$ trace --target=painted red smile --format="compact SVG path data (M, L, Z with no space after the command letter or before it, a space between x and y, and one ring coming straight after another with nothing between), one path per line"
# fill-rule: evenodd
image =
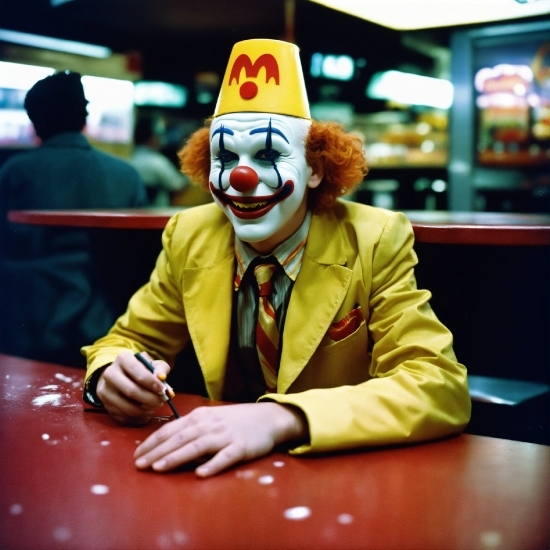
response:
M223 204L229 207L234 214L239 218L244 219L255 219L263 216L272 209L275 205L284 200L291 195L294 189L293 181L288 180L274 195L264 196L231 196L220 190L215 188L211 181L210 184L210 189L213 195Z

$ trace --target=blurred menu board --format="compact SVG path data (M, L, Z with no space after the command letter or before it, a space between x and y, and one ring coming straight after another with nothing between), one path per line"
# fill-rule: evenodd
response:
M547 36L530 34L513 40L500 39L498 43L494 41L479 45L474 52L474 56L477 123L477 162L479 166L521 168L550 166L550 41Z

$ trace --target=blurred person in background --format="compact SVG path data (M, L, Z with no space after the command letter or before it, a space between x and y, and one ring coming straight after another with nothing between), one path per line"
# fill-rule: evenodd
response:
M135 150L131 158L131 163L139 173L146 187L151 206L164 207L171 205L171 194L185 189L188 185L188 180L165 155L160 152L162 144L161 136L156 127L155 120L151 117L142 117L137 122L134 133Z
M79 350L82 345L102 335L113 324L115 313L97 282L97 269L92 259L92 246L89 232L81 229L15 224L7 222L7 211L17 209L95 209L141 207L148 204L145 188L136 170L126 162L92 147L82 133L87 119L87 102L79 73L66 71L57 73L37 82L26 95L25 107L37 135L43 141L37 149L13 156L0 169L0 352L33 359L51 361L77 367L85 364Z

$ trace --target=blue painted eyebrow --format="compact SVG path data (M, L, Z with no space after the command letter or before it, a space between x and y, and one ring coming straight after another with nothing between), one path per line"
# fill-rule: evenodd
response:
M280 135L288 144L289 142L285 135L284 135L282 131L278 130L277 128L273 128L270 123L270 126L264 128L260 128L254 129L250 131L250 135L254 134L271 132Z
M212 139L218 134L224 133L230 135L234 135L234 132L231 130L222 126L219 128L218 128L213 132L212 136L211 140Z

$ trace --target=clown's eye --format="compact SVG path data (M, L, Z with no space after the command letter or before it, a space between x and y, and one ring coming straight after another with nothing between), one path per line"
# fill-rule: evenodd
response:
M225 164L226 163L230 163L236 161L239 159L238 155L231 151L226 149L221 149L223 150L220 150L216 158Z
M266 148L261 150L260 150L255 154L254 159L259 161L263 161L273 163L280 157L280 152L274 149L270 148Z

